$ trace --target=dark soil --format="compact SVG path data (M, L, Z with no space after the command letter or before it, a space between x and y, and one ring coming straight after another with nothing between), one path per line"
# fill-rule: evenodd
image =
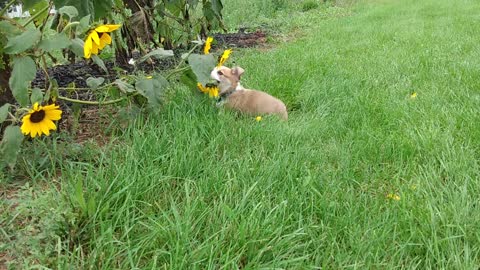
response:
M263 30L258 29L253 32L247 33L247 28L241 28L237 33L219 34L214 34L213 37L217 42L218 46L227 47L235 47L242 48L255 47L264 44L266 41L266 34Z

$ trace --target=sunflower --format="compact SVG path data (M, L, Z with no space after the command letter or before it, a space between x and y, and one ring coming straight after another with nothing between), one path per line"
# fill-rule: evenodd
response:
M207 88L209 96L210 97L212 98L213 97L215 98L219 96L219 90L217 86L209 86L205 87Z
M199 82L197 84L197 88L203 93L208 93L208 89L205 87Z
M40 106L37 101L33 106L31 110L22 118L22 122L21 130L24 135L29 135L33 138L39 135L39 136L43 134L49 136L51 130L56 130L56 126L53 121L61 119L62 110L61 112L58 105L53 104L45 106Z
M213 38L212 37L208 37L205 43L204 50L204 54L207 55L209 54L211 47L211 43L213 42Z
M222 66L226 61L229 57L232 52L232 49L227 49L229 50L225 50L221 57L219 62L217 66L218 67Z
M212 98L213 97L217 98L219 94L219 90L217 86L210 86L212 85L203 86L199 81L197 84L197 87L202 93L207 94Z
M121 25L101 25L92 30L88 35L85 41L84 50L84 57L88 59L93 54L97 55L106 45L111 44L112 39L108 33L109 33L121 27Z

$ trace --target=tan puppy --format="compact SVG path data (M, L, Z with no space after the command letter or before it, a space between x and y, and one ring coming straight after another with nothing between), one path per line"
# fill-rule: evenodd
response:
M216 67L211 73L211 77L218 82L220 100L218 104L226 107L232 109L254 116L261 114L275 114L286 120L289 118L285 104L280 100L262 91L252 90L243 88L240 84L240 78L244 71L241 67L235 67L231 69L222 65L221 67Z

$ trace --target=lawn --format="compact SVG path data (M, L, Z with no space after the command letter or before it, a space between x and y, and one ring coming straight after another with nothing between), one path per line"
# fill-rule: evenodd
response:
M454 1L448 0L366 0L353 4L340 0L336 6L322 4L311 10L302 13L302 5L292 5L285 1L273 1L266 14L255 13L257 2L227 0L225 6L227 25L264 25L277 35L263 48L235 50L229 63L244 67L243 86L264 90L282 99L289 109L289 122L282 122L273 117L264 117L259 123L253 118L218 110L208 98L192 94L192 90L179 87L172 90L169 100L155 116L139 116L101 148L92 143L83 146L55 144L48 140L43 141L45 152L36 154L26 175L29 181L4 181L0 215L0 262L15 268L42 266L58 269L390 269L477 269L480 265L480 162L480 14L480 2L473 0ZM239 9L239 2L245 3L245 9Z

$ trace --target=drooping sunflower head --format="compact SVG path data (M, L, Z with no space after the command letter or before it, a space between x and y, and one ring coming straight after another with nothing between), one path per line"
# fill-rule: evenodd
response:
M213 42L213 38L212 37L208 37L205 43L204 48L204 54L207 55L209 54L211 47L211 43Z
M228 59L231 53L232 53L232 49L227 49L229 50L225 50L222 55L217 66L217 67L221 67Z
M22 123L21 130L24 135L29 135L33 138L40 135L44 134L49 136L51 130L56 130L56 126L54 122L61 119L62 110L61 112L58 105L53 104L45 106L40 106L37 101L29 111L22 119Z
M105 46L111 44L112 40L109 33L121 27L121 25L101 25L90 31L85 41L84 48L84 57L88 59L92 54L97 55L99 51L105 48Z

